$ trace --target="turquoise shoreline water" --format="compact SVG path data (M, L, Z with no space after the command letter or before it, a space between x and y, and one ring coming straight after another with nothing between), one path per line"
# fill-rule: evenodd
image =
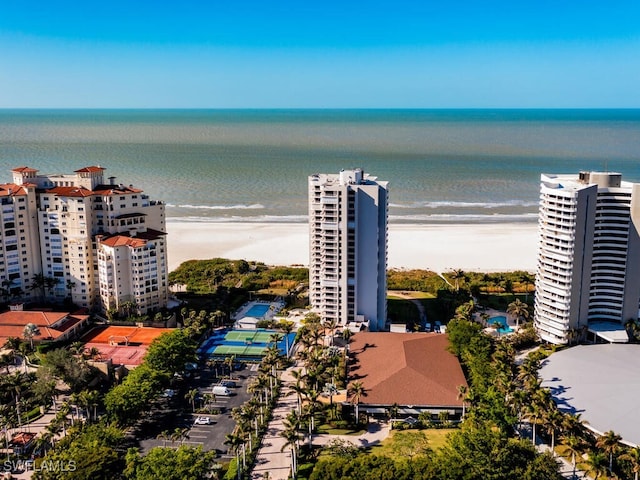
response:
M390 221L400 223L536 222L539 173L569 173L581 170L606 170L622 172L624 180L640 181L640 110L0 110L0 164L4 169L0 182L10 182L10 169L24 164L46 172L69 172L87 165L101 165L120 182L139 186L156 199L165 200L169 217L195 221L306 222L307 175L319 172L336 172L343 168L360 167L390 183Z

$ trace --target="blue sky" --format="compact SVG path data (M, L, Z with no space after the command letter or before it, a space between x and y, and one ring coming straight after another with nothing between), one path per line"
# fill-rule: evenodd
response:
M178 1L5 0L0 7L0 107L87 108L607 108L640 108L640 2L636 1L572 1L383 1L355 2L341 1Z

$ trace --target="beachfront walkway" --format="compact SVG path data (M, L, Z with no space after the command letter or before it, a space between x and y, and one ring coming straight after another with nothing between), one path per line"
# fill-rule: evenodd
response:
M393 290L386 293L390 294L395 295L404 299L411 301L416 307L419 313L420 321L420 325L424 326L427 322L427 316L426 311L422 302L418 299L413 297L409 294L402 291Z

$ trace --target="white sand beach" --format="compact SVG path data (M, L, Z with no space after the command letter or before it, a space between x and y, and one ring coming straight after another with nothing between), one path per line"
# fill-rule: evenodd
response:
M441 272L459 268L470 271L490 272L517 270L535 271L537 225L525 223L507 224L454 224L421 225L391 224L389 230L388 264L390 268L411 268L428 269ZM260 261L272 265L308 265L308 226L303 223L225 223L192 222L169 218L167 222L168 238L169 271L174 270L184 261L191 259L205 259L217 257Z

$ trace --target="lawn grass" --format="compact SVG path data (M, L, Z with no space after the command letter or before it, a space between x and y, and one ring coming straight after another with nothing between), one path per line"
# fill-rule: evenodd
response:
M415 299L419 299L436 298L436 295L428 292L416 291L403 291L405 290L399 291L389 290L387 293L387 298L394 298L398 299L402 298L404 299L408 298Z
M374 454L391 457L395 459L406 458L407 455L412 456L420 445L426 438L426 445L435 452L441 449L446 443L448 435L457 429L426 429L422 430L393 430L388 437L379 444L371 447L369 452Z

